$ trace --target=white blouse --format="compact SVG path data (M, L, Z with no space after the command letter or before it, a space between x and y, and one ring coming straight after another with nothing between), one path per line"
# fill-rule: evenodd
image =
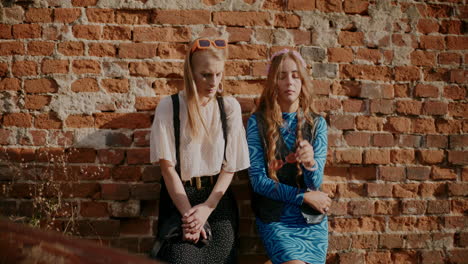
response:
M216 100L212 100L206 105L200 108L202 117L208 129L211 140L205 137L196 142L192 140L190 136L186 101L184 92L179 92L180 112L180 129L181 133L180 146L180 160L181 178L185 181L193 177L198 177L218 174L221 169L228 172L234 172L248 168L250 165L249 156L244 127L243 125L240 106L236 99L232 97L223 97L228 127L226 153L226 161L224 161L224 141L218 104ZM157 106L153 123L151 128L150 143L150 158L152 163L157 163L162 159L170 161L174 167L177 163L176 159L173 120L172 100L170 96L162 99ZM203 128L200 132L204 133Z

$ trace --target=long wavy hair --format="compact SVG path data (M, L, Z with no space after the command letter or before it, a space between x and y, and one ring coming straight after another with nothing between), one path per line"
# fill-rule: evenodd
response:
M302 86L299 97L299 107L297 110L297 116L298 120L297 127L297 141L302 139L302 128L305 121L313 127L313 121L312 113L316 113L312 100L312 84L307 72L301 61L292 51L275 56L271 60L269 70L267 77L266 86L263 91L260 98L257 110L263 117L266 123L266 143L267 163L270 164L276 159L276 144L280 136L280 132L279 128L283 125L282 112L278 100L278 83L281 67L286 58L292 59L297 65L299 76L301 80ZM270 178L279 183L276 171L268 165L268 174ZM296 163L298 169L298 173L296 178L296 182L299 186L302 181L302 171L299 163Z
M214 58L225 62L228 56L228 48L220 49L210 46L210 48L202 50L198 49L193 52L191 51L197 39L196 39L190 43L185 57L184 66L184 88L187 100L188 120L190 128L192 139L200 139L203 134L207 136L208 132L207 127L201 115L200 106L200 100L194 77L193 71L194 65L192 60L194 53L203 52ZM218 89L216 96L221 96L224 79L224 71L220 86L221 89ZM208 39L213 40L213 38L209 38L203 37L203 39ZM202 133L203 130L206 133Z

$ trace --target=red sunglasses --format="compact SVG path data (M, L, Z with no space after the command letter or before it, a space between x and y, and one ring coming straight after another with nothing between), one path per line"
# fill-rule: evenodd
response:
M210 39L197 39L193 45L191 51L191 53L195 52L198 48L200 50L204 49L208 49L212 44L215 48L222 49L228 48L227 47L228 44L227 44L226 40L222 39L208 40Z

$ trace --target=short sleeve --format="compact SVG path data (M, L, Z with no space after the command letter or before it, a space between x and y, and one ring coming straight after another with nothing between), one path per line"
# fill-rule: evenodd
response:
M234 172L242 170L248 168L250 165L248 150L244 126L243 126L241 110L240 106L236 99L232 97L223 97L224 101L227 121L228 131L226 149L226 159L223 165L223 170L230 172Z
M174 136L174 131L172 117L173 119L172 102L170 97L166 97L161 100L156 109L154 119L151 127L150 140L150 161L153 163L158 163L162 159L170 161L175 167L176 163L176 159Z

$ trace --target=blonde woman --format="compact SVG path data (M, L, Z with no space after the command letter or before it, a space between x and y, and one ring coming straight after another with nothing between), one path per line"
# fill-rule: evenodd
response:
M235 172L249 167L248 152L239 103L232 97L221 97L225 61L227 57L227 41L223 39L211 39L205 38L192 41L186 54L184 68L184 90L175 95L162 99L158 105L151 130L151 161L160 165L163 177L159 207L159 220L158 227L160 246L156 254L158 259L172 263L236 263L236 240L238 221L238 209L229 186Z
M331 204L331 200L326 193L319 191L322 181L327 152L327 126L324 118L313 113L311 97L312 89L306 70L306 64L298 52L285 49L273 54L269 67L266 86L261 96L256 113L249 118L247 130L251 165L249 172L250 180L254 191L252 202L258 229L269 257L273 263L325 263L328 244L328 224L326 214Z

